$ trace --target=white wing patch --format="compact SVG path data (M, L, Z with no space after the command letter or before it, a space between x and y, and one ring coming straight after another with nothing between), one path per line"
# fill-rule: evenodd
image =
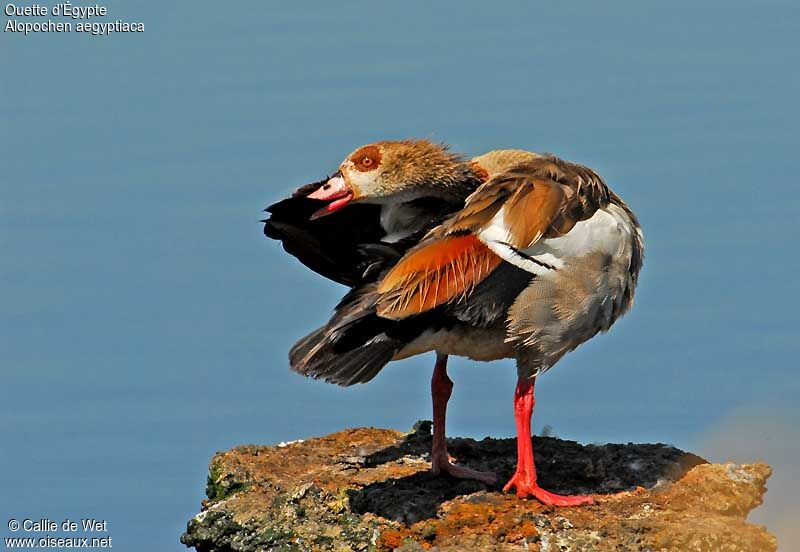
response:
M521 251L514 248L509 244L505 242L495 241L485 243L493 252L504 260L528 272L541 276L552 272L559 267L543 262L536 258L528 256Z
M614 256L621 255L632 236L633 225L624 210L612 204L599 210L589 219L579 222L565 235L539 241L529 248L518 250L510 243L510 233L505 223L502 208L493 218L488 226L477 235L495 254L512 264L536 275L545 275L561 268L572 259L579 258L591 253L601 252Z
M491 242L502 242L507 243L511 241L511 233L505 221L505 209L500 208L490 221L478 234L479 239L491 247Z

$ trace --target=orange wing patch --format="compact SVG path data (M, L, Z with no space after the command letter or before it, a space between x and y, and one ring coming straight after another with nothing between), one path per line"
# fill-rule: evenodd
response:
M378 287L378 291L382 296L377 305L377 312L379 316L392 319L399 319L426 311L458 297L463 298L494 269L502 260L474 235L448 237L425 244L407 254L384 278Z
M545 235L561 235L571 228L570 224L563 219L563 213L569 199L573 195L569 189L558 184L536 179L518 187L503 208L505 212L505 219L509 227L510 240L517 248L528 248Z

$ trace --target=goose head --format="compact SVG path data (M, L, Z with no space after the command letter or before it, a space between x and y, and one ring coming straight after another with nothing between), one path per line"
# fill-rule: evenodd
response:
M402 141L382 141L360 147L348 155L339 167L338 171L321 186L306 197L329 202L326 206L317 211L311 218L316 218L332 213L353 202L374 203L383 204L408 201L425 196L448 198L466 197L480 182L471 165L460 156L449 151L447 146L424 140L406 140Z

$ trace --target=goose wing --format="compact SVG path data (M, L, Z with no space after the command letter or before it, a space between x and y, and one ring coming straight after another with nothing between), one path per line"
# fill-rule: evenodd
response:
M530 249L546 239L566 234L580 221L591 217L597 209L608 202L608 189L599 177L588 168L551 157L543 157L513 167L491 178L467 198L464 207L433 229L386 273L376 288L380 296L376 313L385 318L399 319L424 312L446 303L466 301L476 286L505 261L536 274L539 270L552 270L552 266L530 254Z

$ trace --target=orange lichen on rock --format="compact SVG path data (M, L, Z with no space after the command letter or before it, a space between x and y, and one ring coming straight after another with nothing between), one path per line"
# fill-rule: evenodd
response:
M594 494L596 504L571 508L556 508L502 493L497 486L430 475L429 466L430 436L424 423L412 434L380 429L353 429L306 441L267 446L241 446L213 457L203 509L190 523L181 541L200 550L382 550L585 550L776 551L777 543L764 527L746 522L747 514L761 503L770 469L766 464L709 464L698 457L664 445L584 445L552 438L535 438L540 481L556 492ZM501 482L513 472L515 440L451 439L448 446L455 457L472 468L496 471Z

